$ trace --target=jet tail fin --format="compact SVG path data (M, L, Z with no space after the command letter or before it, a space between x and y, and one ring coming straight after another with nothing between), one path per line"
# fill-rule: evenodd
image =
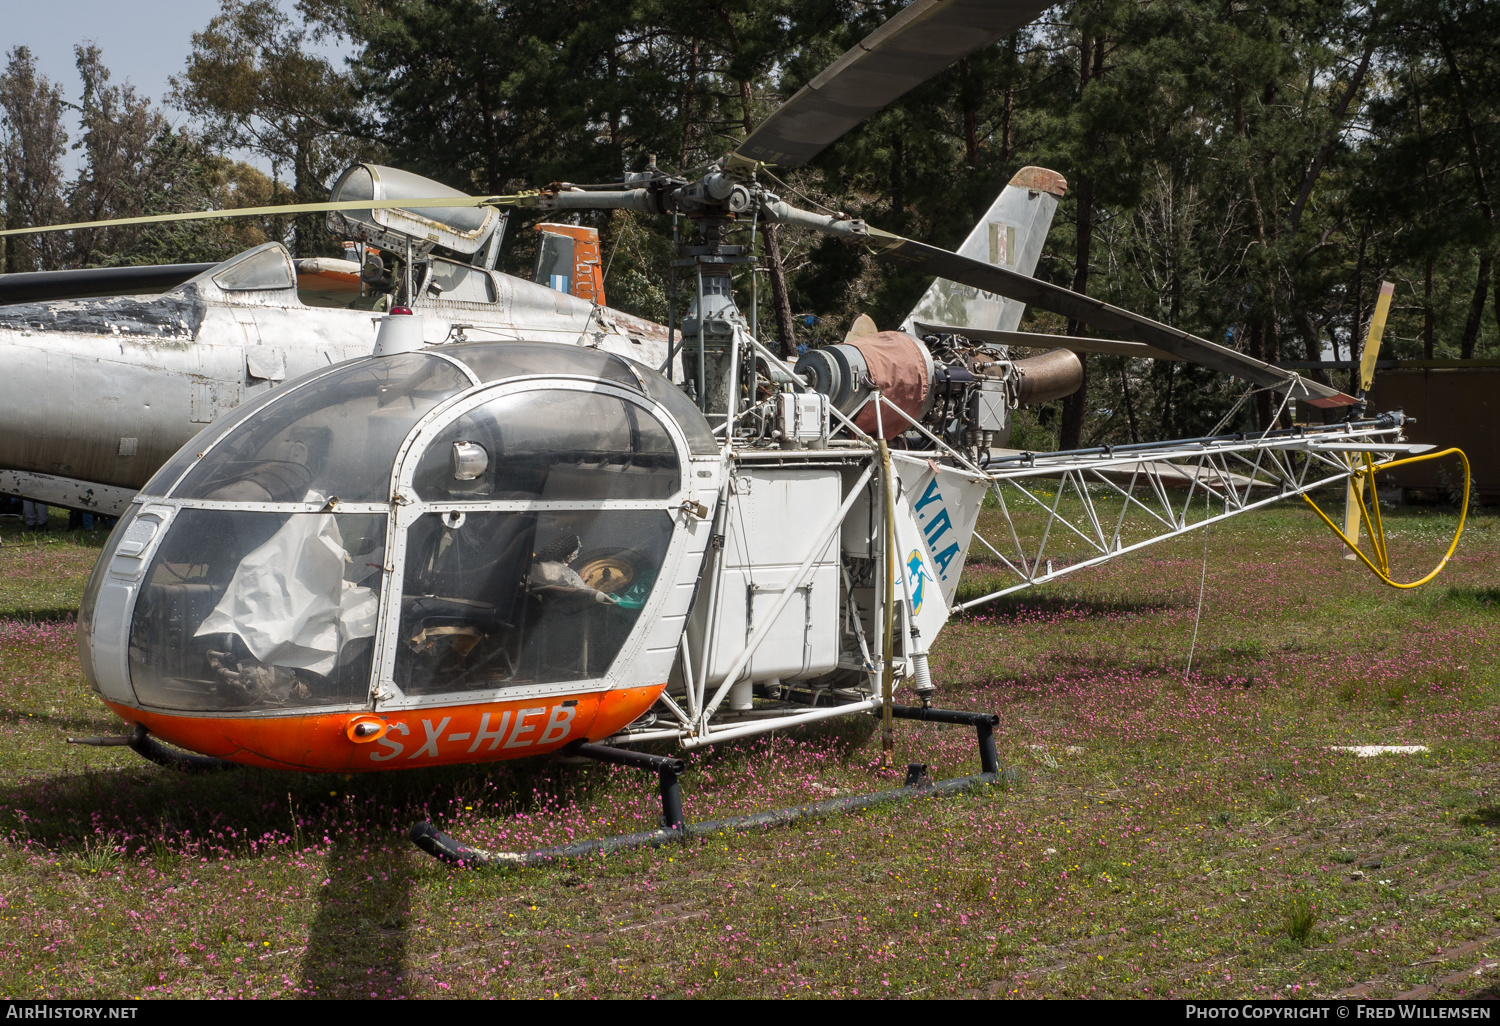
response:
M1067 184L1063 176L1047 169L1029 166L1016 173L956 252L973 259L982 260L1029 276L1033 276L1059 200L1066 192ZM902 323L901 330L915 335L917 322L1015 332L1024 311L1025 304L942 279L936 279Z

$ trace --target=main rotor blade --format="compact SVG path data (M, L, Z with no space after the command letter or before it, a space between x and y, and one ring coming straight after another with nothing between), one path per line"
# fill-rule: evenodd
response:
M730 160L773 164L785 167L799 167L860 122L967 55L998 40L1035 19L1053 3L1036 0L916 0L832 64L773 113L734 150Z
M327 201L310 203L193 211L1 230L0 237L127 225L139 225L186 221L308 213L342 210L358 210L421 207L523 206L534 205L534 194L521 194L516 196L467 197L447 197L382 200Z
M1279 391L1321 407L1352 406L1356 400L1342 392L1154 320L1016 272L869 227L865 238L880 259L1054 312L1098 328L1113 335L1165 351L1181 359Z
M959 326L913 321L914 326L920 334L946 334L961 335L971 340L1014 346L1047 349L1067 349L1071 351L1140 358L1180 361L1182 358L1155 347L1133 342Z

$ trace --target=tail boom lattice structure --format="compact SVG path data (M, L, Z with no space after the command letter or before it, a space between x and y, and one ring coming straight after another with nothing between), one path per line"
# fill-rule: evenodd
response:
M1368 452L1375 468L1414 448L1399 441L1403 417L1399 413L1321 428L1297 428L1258 435L1244 433L1178 441L1043 454L1026 453L988 461L993 506L981 520L981 527L999 535L998 545L978 530L975 537L998 562L970 568L994 584L984 594L955 604L954 611L970 608L1282 500L1344 481L1351 476L1350 451Z

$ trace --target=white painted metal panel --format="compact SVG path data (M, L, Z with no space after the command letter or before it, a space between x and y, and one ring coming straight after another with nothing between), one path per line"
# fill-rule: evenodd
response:
M744 645L751 639L788 584L796 589L746 666L751 680L808 677L834 669L838 665L839 563L839 533L830 535L802 580L792 579L814 541L807 533L808 511L836 509L843 498L840 468L740 467L733 479L725 517L723 567L717 587L716 637L706 639L711 651L706 678L711 687L721 682ZM701 658L709 615L708 602L700 600L689 625L689 639L696 658Z

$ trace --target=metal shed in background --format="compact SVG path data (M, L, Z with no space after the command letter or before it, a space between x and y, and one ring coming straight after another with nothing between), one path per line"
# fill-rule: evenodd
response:
M1474 494L1485 504L1500 503L1500 360L1400 360L1378 362L1370 399L1371 411L1402 410L1417 421L1406 428L1407 438L1415 442L1462 449L1471 461ZM1439 499L1460 488L1461 472L1455 460L1426 461L1384 473L1377 479L1382 489L1402 488L1406 498ZM1315 368L1334 371L1337 378L1352 365L1348 363L1286 361L1279 366L1305 371ZM1298 418L1318 419L1319 409L1299 407Z
M1401 409L1417 421L1406 432L1411 441L1463 449L1471 462L1474 493L1485 503L1500 503L1500 360L1435 360L1431 361L1394 361L1391 367L1378 370L1372 387L1371 408L1377 410ZM1382 485L1438 496L1459 487L1460 471L1451 459L1419 463L1393 470L1379 478Z

